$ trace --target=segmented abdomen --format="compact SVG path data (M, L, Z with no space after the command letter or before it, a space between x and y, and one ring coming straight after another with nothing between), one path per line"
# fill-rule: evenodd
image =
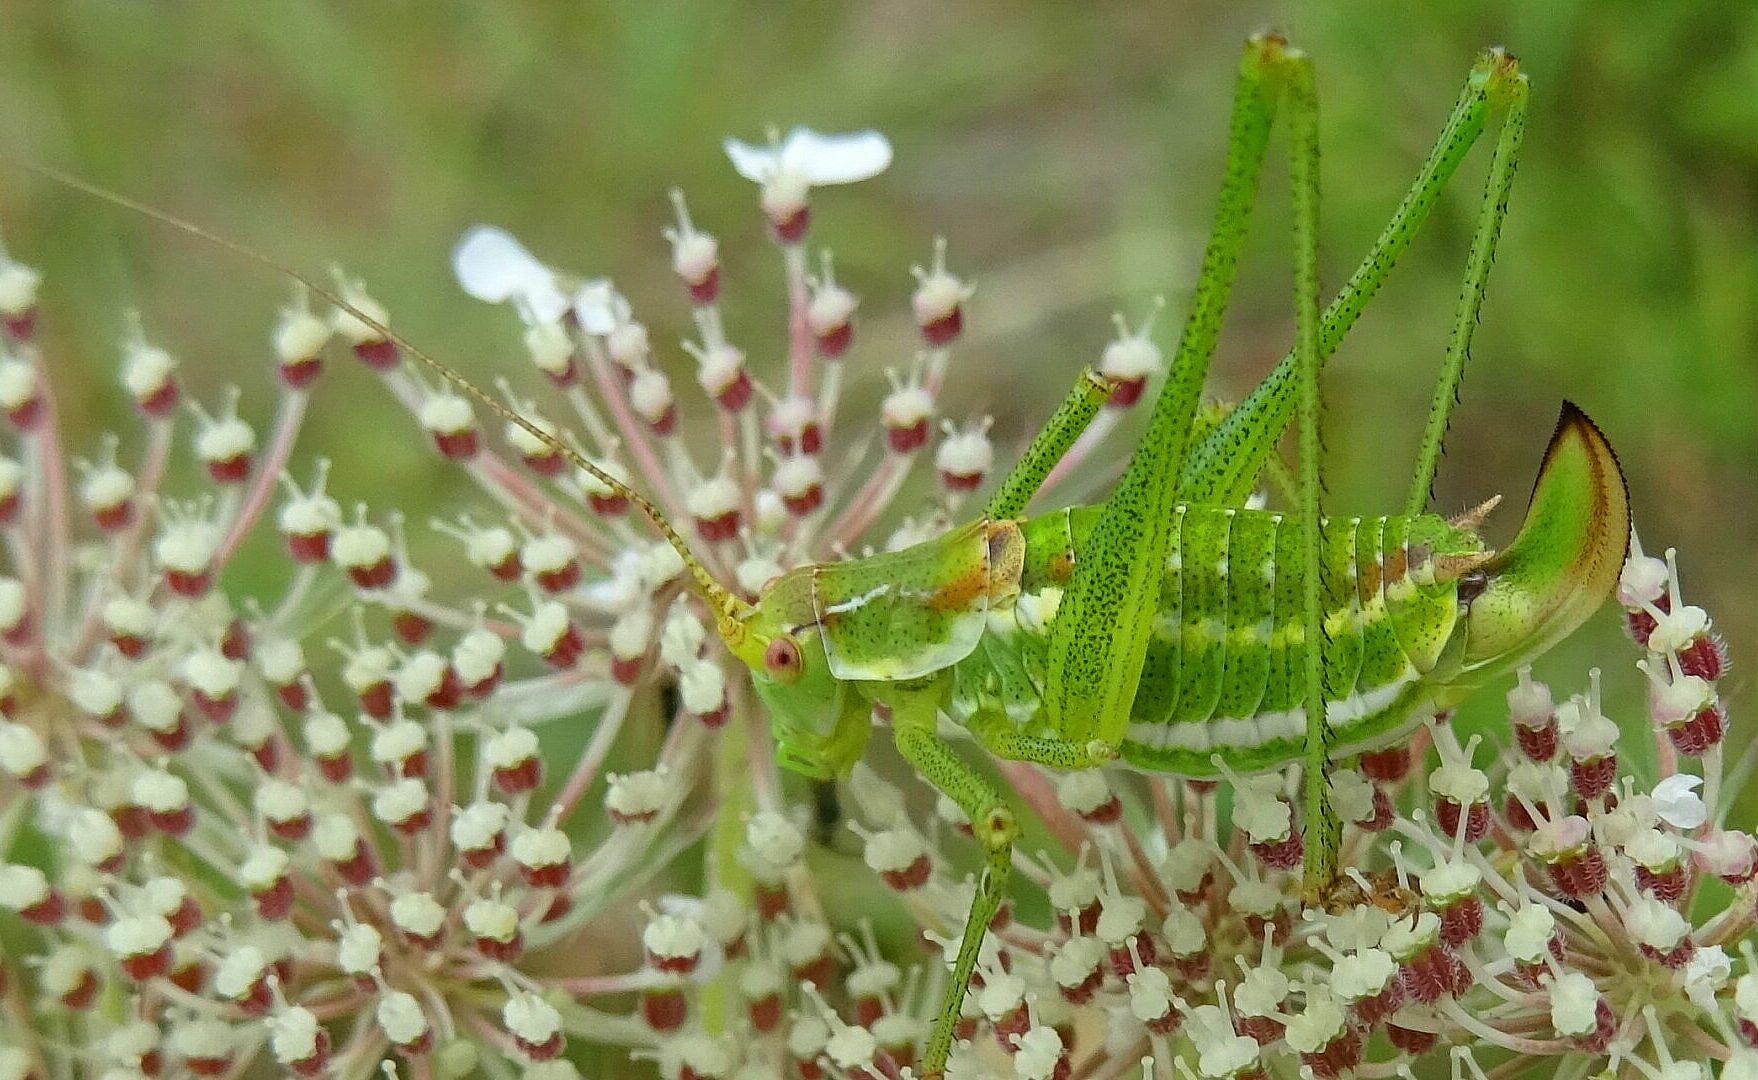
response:
M1304 748L1305 721L1298 532L1294 521L1269 511L1203 506L1179 511L1148 653L1121 750L1126 760L1140 767L1192 776L1214 776L1214 754L1239 771L1267 769L1299 758ZM1323 655L1328 720L1339 748L1374 744L1411 722L1427 691L1423 675L1433 668L1451 634L1457 609L1454 584L1435 581L1424 547L1407 543L1413 521L1402 516L1331 520L1323 527L1323 606L1327 619ZM1011 714L1025 722L1018 692L1024 679L1041 686L1042 649L1058 592L1069 575L1097 510L1077 508L1034 519L1026 524L1027 552L1012 648L998 640L978 662L992 685L1013 688Z

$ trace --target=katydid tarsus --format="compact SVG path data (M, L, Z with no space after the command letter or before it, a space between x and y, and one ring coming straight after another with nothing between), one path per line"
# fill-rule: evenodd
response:
M875 716L887 719L901 755L966 813L986 860L922 1063L929 1077L942 1071L983 938L1006 893L1018 824L1001 791L940 734L948 716L994 756L1073 770L1117 764L1199 778L1301 765L1306 794L1302 838L1305 902L1322 902L1335 878L1340 824L1328 801L1327 774L1332 761L1396 740L1488 679L1527 662L1576 628L1611 591L1630 535L1626 491L1611 447L1581 411L1565 404L1516 539L1495 553L1476 536L1476 514L1455 522L1424 512L1495 252L1522 136L1527 84L1512 57L1494 50L1476 64L1435 146L1381 236L1327 308L1318 306L1318 113L1310 59L1273 35L1249 40L1239 68L1221 196L1181 339L1135 455L1105 503L1023 516L1039 487L1096 414L1112 385L1087 370L975 520L906 550L793 569L771 581L752 604L718 582L653 503L315 280L191 224L42 165L27 168L276 268L395 342L410 356L629 500L680 554L728 650L748 667L784 765L817 778L837 777L863 754ZM1493 114L1502 117L1455 316L1405 507L1396 516L1320 516L1319 373L1424 221ZM1215 425L1195 423L1277 112L1287 119L1293 219L1296 345L1272 373ZM1299 452L1289 512L1246 507L1291 423Z

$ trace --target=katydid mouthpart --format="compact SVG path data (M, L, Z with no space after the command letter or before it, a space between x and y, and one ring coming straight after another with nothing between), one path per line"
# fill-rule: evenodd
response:
M1613 590L1631 533L1624 479L1606 438L1574 404L1564 404L1518 534L1504 550L1489 551L1476 531L1489 504L1452 522L1425 511L1500 232L1524 127L1528 83L1511 56L1494 50L1477 62L1437 142L1386 228L1330 305L1319 308L1317 107L1310 59L1277 36L1252 37L1239 64L1222 192L1182 336L1138 451L1104 503L1026 515L1031 500L1116 386L1088 369L997 489L980 518L904 550L793 569L766 584L753 604L719 582L654 503L317 280L192 224L47 166L24 165L42 176L150 217L290 276L633 505L681 557L728 650L743 663L770 716L780 763L811 777L837 778L862 756L876 716L888 721L901 755L966 813L987 859L922 1062L928 1077L942 1072L983 938L1004 897L1019 825L1001 792L940 734L948 717L992 755L1073 770L1115 764L1203 779L1302 765L1306 818L1295 834L1307 903L1324 903L1335 879L1340 821L1330 805L1326 777L1332 761L1396 741L1488 680L1528 662L1577 628ZM1405 507L1396 515L1325 518L1319 502L1318 374L1429 214L1493 113L1502 117L1458 304ZM1277 110L1288 117L1294 224L1296 343L1251 395L1216 420L1199 420L1201 398ZM1292 423L1300 458L1286 511L1247 505Z

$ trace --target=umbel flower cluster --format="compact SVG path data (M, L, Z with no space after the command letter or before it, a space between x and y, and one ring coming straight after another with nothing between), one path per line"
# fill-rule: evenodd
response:
M621 496L518 425L487 425L468 398L411 363L380 330L386 310L348 277L336 289L368 321L297 294L274 327L265 367L279 406L260 440L235 389L204 410L136 319L123 344L122 378L143 430L102 437L84 459L67 449L37 331L37 274L0 252L0 407L17 438L0 465L0 658L0 1080L251 1075L576 1078L582 1063L642 1059L673 1080L903 1080L930 1022L973 889L974 846L957 810L914 780L859 764L846 786L849 822L874 910L838 910L853 863L813 840L811 792L776 771L765 714L688 592L683 563ZM1334 775L1354 887L1321 912L1300 908L1294 774L1231 778L1227 784L1001 764L1048 850L1021 854L1014 901L995 922L964 1011L949 1079L1643 1075L1651 1080L1758 1079L1758 969L1749 947L1758 841L1725 820L1742 769L1724 767L1723 651L1703 610L1682 600L1676 564L1636 548L1619 593L1650 689L1645 707L1607 706L1594 676L1564 700L1522 672L1500 735L1459 740L1443 717ZM842 415L843 364L861 364L853 295L809 249L812 188L870 178L890 162L883 137L796 132L761 147L728 141L733 167L754 183L786 284L787 310L766 335L722 276L717 239L693 223L680 194L667 240L690 320L698 394L674 397L672 356L610 282L552 270L500 229L472 228L455 249L454 270L467 294L511 308L535 373L498 387L509 407L655 500L716 575L750 597L783 568L929 537L969 513L996 460L986 420L952 425L939 412L972 294L937 242L907 301L921 348L894 368L877 416ZM327 462L295 459L296 433L326 363L348 352L374 372L440 454L476 480L481 499L429 523L327 495ZM1120 387L1071 460L1101 444L1161 364L1147 332L1120 326L1096 365ZM288 571L277 595L243 595L226 576L241 543L275 529ZM455 541L458 557L424 570L411 561L404 530L431 527ZM1658 773L1639 782L1620 762L1620 732L1655 743ZM202 481L178 498L161 483L173 453L194 453ZM752 371L740 339L782 356L777 370Z

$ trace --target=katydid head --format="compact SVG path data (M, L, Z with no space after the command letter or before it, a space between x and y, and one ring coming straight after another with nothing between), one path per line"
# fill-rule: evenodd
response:
M865 700L833 672L813 609L813 578L820 568L807 566L785 573L766 585L741 628L743 640L736 648L729 639L729 647L749 668L753 687L769 714L779 762L791 770L825 780L846 771L862 753L870 730L870 709Z
M1464 608L1462 670L1475 681L1526 664L1578 628L1613 591L1627 552L1631 529L1627 490L1616 456L1602 433L1578 407L1566 402L1543 460L1523 524L1510 545L1460 578L1460 602Z

